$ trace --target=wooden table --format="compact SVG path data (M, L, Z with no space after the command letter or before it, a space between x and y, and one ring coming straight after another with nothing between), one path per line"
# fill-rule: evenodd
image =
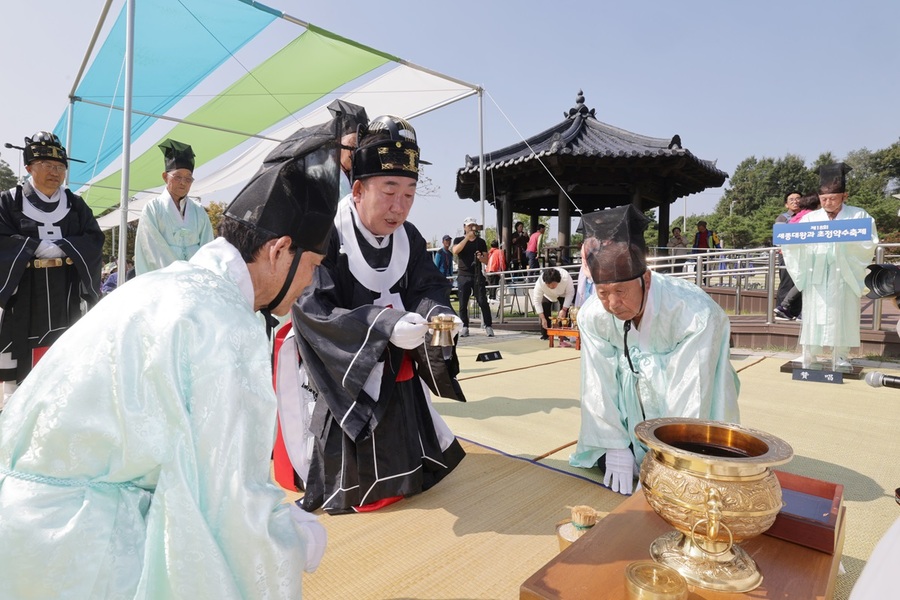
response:
M570 600L607 598L625 599L624 574L626 566L633 561L650 559L649 547L654 538L673 529L652 510L639 490L578 540L526 580L520 587L520 600ZM691 587L690 600L745 600L767 598L831 599L844 541L844 508L838 522L838 537L835 554L831 555L765 535L758 536L740 544L756 562L764 577L761 586L750 592L741 594L712 591L697 587Z
M580 351L580 337L578 329L570 328L549 328L546 330L549 338L549 347L554 348L554 336L565 337L573 337L575 340L575 348Z

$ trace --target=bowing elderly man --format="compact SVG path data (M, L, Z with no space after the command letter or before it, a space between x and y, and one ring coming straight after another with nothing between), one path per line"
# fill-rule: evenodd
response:
M315 570L325 548L325 531L312 515L284 502L284 493L270 481L270 461L276 418L269 345L258 311L285 315L312 278L331 234L340 178L337 140L332 132L314 149L259 171L226 209L219 238L204 246L190 259L138 277L106 298L57 341L12 398L0 418L0 570L4 598L75 598L200 599L301 598L303 572Z
M0 192L0 381L4 381L4 391L0 396L0 410L6 397L10 396L50 345L83 315L82 307L92 307L100 296L103 235L86 201L65 187L68 156L58 137L48 131L40 131L25 140L24 160L30 179L10 190Z
M802 362L804 367L811 366L825 347L832 347L831 367L835 369L850 368L849 349L860 345L860 299L865 289L864 284L867 265L872 261L878 240L875 224L873 219L871 238L861 242L849 242L785 245L782 249L786 267L797 288L803 292L802 324L799 342L803 349ZM845 162L821 166L819 193L821 208L808 213L801 218L800 223L872 218L864 209L847 205L846 176L851 169Z
M730 361L730 322L723 310L697 285L647 269L643 233L650 221L632 205L585 214L585 254L596 292L586 300L578 315L582 352L581 423L576 449L569 459L570 465L587 468L599 465L604 472L604 484L620 494L631 494L637 472L646 450L633 432L641 420L665 417L688 417L737 423L739 419L738 401L739 381Z
M195 155L190 145L168 139L158 146L165 156L165 171L162 176L167 188L144 206L138 225L135 241L135 271L138 275L167 266L177 260L189 260L202 246L213 239L213 232L208 214L198 201L188 196L192 185Z

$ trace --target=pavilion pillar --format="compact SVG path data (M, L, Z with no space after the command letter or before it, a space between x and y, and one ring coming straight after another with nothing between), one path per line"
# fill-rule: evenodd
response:
M501 200L498 204L499 211L498 214L498 236L504 252L507 258L507 265L509 262L511 246L512 224L512 208L508 196L505 194L501 196Z
M558 195L558 231L559 261L561 265L571 264L569 246L571 242L571 205L568 197L561 188Z
M670 218L671 200L668 188L666 194L659 206L658 215L658 246L663 247L667 247L669 236L671 217Z

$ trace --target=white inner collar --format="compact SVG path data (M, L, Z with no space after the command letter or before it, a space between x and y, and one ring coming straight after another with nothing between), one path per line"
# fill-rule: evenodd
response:
M409 262L409 241L404 226L400 226L392 234L385 236L380 242L359 221L351 195L347 195L340 203L335 219L335 227L339 234L342 251L347 255L350 271L359 282L371 291L382 294L387 294L391 287L398 282L405 273ZM389 264L384 270L378 270L370 266L363 255L355 232L357 227L366 241L375 248L385 248L393 242ZM354 220L358 222L354 227Z

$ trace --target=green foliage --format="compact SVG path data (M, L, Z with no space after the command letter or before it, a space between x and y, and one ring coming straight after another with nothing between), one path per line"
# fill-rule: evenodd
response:
M0 159L0 190L8 190L14 187L17 182L17 178L8 163Z
M205 208L205 209L210 219L214 235L217 235L219 225L223 217L227 204L218 202L212 201Z
M731 177L727 188L712 214L690 216L685 225L682 218L673 219L672 226L681 226L685 235L692 240L699 220L707 220L709 228L717 232L727 248L737 248L767 245L771 243L772 229L775 219L784 209L784 197L788 192L812 193L818 189L818 170L821 165L842 161L853 167L848 177L849 204L863 208L873 216L881 240L887 242L900 242L900 202L889 194L900 184L900 140L887 148L873 151L864 148L850 152L844 159L840 159L830 152L822 152L808 168L802 157L790 154L782 158L776 158L751 156L740 163Z
M114 227L104 232L105 238L103 249L104 262L108 262L118 256L119 248L119 227ZM128 223L127 230L126 257L133 260L134 252L135 238L137 227L137 222Z

